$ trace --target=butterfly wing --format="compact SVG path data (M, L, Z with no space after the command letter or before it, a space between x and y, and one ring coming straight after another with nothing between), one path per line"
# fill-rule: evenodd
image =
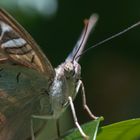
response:
M0 74L0 140L24 140L29 137L30 137L31 133L31 116L36 114L39 115L47 115L51 114L51 106L49 98L49 94L48 96L47 91L49 85L48 81L44 74L32 69L18 65L11 65L4 63L5 64L0 64L0 69L1 67ZM34 127L34 132L38 132L39 130L42 126L42 122L40 122L35 126Z
M49 61L42 52L38 46L29 34L9 15L4 10L0 9L0 62L6 61L9 60L13 62L14 63L23 65L37 70L41 72L46 73L49 78L53 78L54 76L54 71L52 66Z
M30 120L32 114L49 114L50 111L49 108L50 107L49 98L45 92L41 92L48 89L50 83L50 79L52 80L54 76L54 71L48 59L44 55L38 46L27 32L11 17L4 11L0 9L0 140L25 140L25 138L30 136ZM45 105L40 103L42 99L46 101ZM36 128L35 132L38 131Z

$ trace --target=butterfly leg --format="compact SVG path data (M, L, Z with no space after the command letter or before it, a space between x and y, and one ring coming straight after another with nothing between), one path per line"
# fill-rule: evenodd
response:
M79 79L78 85L76 89L76 92L78 92L81 86L82 90L82 94L83 106L84 108L92 119L96 119L99 118L95 116L91 111L88 106L86 102L86 98L85 89L82 81L80 80Z
M32 140L35 140L34 132L33 127L33 121L31 117L31 136Z
M78 121L75 110L74 105L72 99L73 98L69 96L68 98L68 102L69 101L72 113L75 124L77 127L80 133L85 140L88 140L89 137L85 134L78 122Z

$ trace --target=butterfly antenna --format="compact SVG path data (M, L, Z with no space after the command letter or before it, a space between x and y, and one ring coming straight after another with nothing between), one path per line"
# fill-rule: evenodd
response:
M140 21L132 25L120 32L116 34L111 36L112 37L107 38L104 40L98 43L97 43L84 51L79 55L78 55L76 59L79 58L86 53L92 49L107 42L123 34L136 27L140 25Z

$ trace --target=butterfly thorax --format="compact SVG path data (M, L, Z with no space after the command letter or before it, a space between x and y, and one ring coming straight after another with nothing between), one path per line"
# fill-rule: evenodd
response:
M70 61L66 61L60 65L55 69L56 73L54 80L50 89L51 95L50 93L52 103L53 115L54 118L58 118L66 108L68 105L68 97L71 96L74 101L76 94L76 89L75 91L77 84L78 80L80 79L81 69L80 65L75 61L71 62Z

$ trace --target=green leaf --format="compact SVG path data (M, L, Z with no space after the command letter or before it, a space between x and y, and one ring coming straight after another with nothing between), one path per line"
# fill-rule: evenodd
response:
M99 129L98 136L97 135L97 140L140 140L140 119L133 119L131 120L123 121L121 122L106 126L103 127Z
M82 124L82 128L85 133L85 134L89 136L89 140L96 140L96 138L99 126L100 121L104 120L103 119L103 117L101 117L95 120L90 122L83 125ZM67 135L64 139L65 140L83 140L82 136L80 135L82 134L80 134L78 129L74 129L70 131L69 131Z

